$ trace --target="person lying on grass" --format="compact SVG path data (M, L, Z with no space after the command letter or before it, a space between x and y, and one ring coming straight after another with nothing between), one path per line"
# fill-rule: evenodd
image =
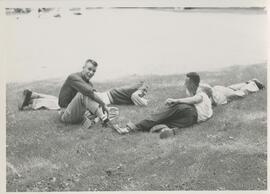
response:
M132 86L125 87L112 89L108 92L100 93L96 92L90 80L94 75L96 71L98 64L94 60L88 59L85 63L81 72L71 74L67 78L61 88L58 100L58 104L56 107L55 103L57 98L52 96L44 95L33 92L29 90L25 90L23 93L22 103L18 108L22 110L27 106L36 109L41 107L48 106L54 109L58 109L58 105L61 108L60 115L60 121L67 123L79 123L83 121L85 112L88 111L92 114L96 116L106 125L118 131L121 130L117 125L113 125L109 119L109 111L107 105L110 104L131 104L147 106L147 101L144 97L147 91L148 87L142 82L139 83Z
M161 138L163 133L169 133L172 131L175 133L174 129L187 127L197 123L205 121L212 117L213 113L211 102L207 94L201 90L200 90L199 86L200 80L200 76L195 72L191 72L186 75L184 86L186 89L187 96L189 97L176 99L170 98L165 101L165 105L166 105L162 111L156 113L151 115L150 118L141 121L135 124L131 122L128 123L125 131L148 131L155 126L161 124L167 126L161 130Z
M135 84L117 88L110 89L109 91L103 92L99 92L93 91L108 105L128 105L147 106L148 101L145 97L148 91L148 87L143 81L139 81L141 82ZM18 106L18 110L36 110L40 109L57 110L61 109L58 103L58 98L54 96L36 92L29 89L25 89L22 93Z
M122 87L114 88L104 92L99 92L93 91L108 105L128 105L147 106L148 101L145 97L148 91L148 87L143 81L139 81L141 82L135 84ZM37 110L42 109L53 110L57 110L61 109L58 103L58 98L54 96L36 92L29 89L25 89L22 93L20 100L19 99L18 109L22 111L25 110Z
M234 84L227 87L223 86L219 86L219 85L211 87L209 84L200 84L200 88L207 93L211 100L213 105L219 105L226 104L230 101L236 98L243 97L251 93L257 92L260 90L264 89L264 85L257 79L255 78L243 83Z

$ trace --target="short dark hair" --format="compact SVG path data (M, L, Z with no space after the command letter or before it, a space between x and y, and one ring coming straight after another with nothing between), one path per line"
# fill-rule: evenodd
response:
M200 77L198 73L194 72L190 72L186 74L187 77L192 80L194 84L198 87L200 82Z
M98 66L98 63L95 61L91 59L87 59L85 63L85 65L88 63L90 63L96 67Z

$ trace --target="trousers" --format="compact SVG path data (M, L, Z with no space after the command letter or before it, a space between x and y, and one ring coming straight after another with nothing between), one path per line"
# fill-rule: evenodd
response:
M98 103L87 96L85 96L78 92L76 95L69 104L66 109L65 108L60 118L62 122L69 123L78 123L82 122L83 118L83 116L86 110L90 111L90 112L98 117L102 120L103 120L107 117L106 114L103 113L102 109Z
M194 105L184 104L178 104L171 107L166 107L157 113L152 114L149 119L145 119L135 124L138 130L141 131L148 131L154 126L158 124L164 124L171 128L182 128L190 126L196 123L198 115L197 116L197 111Z

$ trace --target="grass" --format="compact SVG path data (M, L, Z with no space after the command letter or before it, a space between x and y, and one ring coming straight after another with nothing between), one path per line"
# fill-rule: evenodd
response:
M107 128L103 128L99 125L87 130L81 129L79 125L65 125L58 121L58 112L45 110L18 112L16 100L22 89L29 88L39 92L50 94L57 96L63 80L45 80L31 83L13 83L7 84L7 106L6 110L7 122L6 130L7 176L6 191L113 191L166 190L267 190L267 91L265 90L250 95L240 100L236 100L226 105L214 108L214 116L206 122L179 130L176 136L168 139L160 139L158 134L145 133L141 132L122 136ZM97 90L102 91L114 87L127 84L143 78L150 84L151 88L148 96L151 101L148 107L118 106L120 110L119 122L123 125L130 120L134 122L141 120L152 111L159 108L167 97L180 97L185 94L179 85L185 76L181 75L158 76L153 75L149 76L134 76L127 79L121 79L106 83L95 83ZM259 78L263 83L267 84L266 63L248 66L234 66L219 72L200 72L202 80L213 85L227 85L248 80L254 77Z

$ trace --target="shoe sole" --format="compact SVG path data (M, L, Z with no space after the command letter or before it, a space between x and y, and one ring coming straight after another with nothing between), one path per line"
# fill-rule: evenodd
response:
M169 128L165 128L164 130L163 128L160 134L160 138L163 139L171 137L176 135L175 129Z

